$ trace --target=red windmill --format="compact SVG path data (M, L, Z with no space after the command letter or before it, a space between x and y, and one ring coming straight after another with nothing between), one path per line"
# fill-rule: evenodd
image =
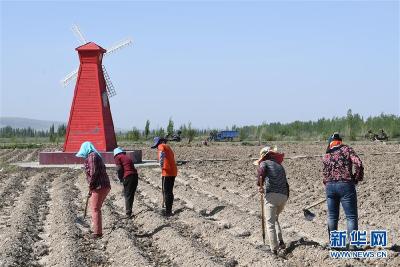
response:
M112 117L110 108L109 97L116 95L114 87L105 68L102 64L103 56L107 55L121 48L131 44L131 40L126 40L117 44L108 50L106 50L92 42L87 42L78 28L75 24L73 30L78 37L82 45L76 48L79 55L80 64L79 68L68 75L65 79L61 81L64 86L77 77L73 101L71 107L64 145L62 154L58 152L50 153L40 153L40 164L76 163L82 160L74 156L84 141L91 141L102 155L106 162L113 163L112 151L117 145ZM136 161L141 161L141 154L139 159L137 153L131 150L131 155Z
M64 147L64 152L75 152L79 150L81 144L86 141L91 141L99 151L110 151L117 147L112 118L106 87L106 81L103 73L102 62L103 55L107 50L91 42L76 48L79 54L80 64L69 120L66 133L66 137ZM115 91L109 91L111 96Z

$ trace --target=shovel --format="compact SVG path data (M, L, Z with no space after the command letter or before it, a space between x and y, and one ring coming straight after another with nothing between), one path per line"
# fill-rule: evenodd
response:
M315 218L316 215L309 210L309 209L318 205L326 201L326 199L321 199L321 200L303 209L304 216L306 220L311 221Z

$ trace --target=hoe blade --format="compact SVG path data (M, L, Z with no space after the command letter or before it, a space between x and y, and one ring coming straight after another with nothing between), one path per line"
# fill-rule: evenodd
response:
M311 221L315 218L316 215L309 210L307 209L303 209L304 216L306 220Z

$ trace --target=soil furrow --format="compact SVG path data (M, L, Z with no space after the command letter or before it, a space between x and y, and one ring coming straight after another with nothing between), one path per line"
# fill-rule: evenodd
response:
M256 248L261 248L261 236L260 217L256 213L248 214L242 210L237 209L224 201L222 196L219 201L214 197L207 195L199 195L198 191L193 191L191 187L187 184L183 186L178 182L174 190L177 197L184 201L184 205L210 221L215 226L219 229L226 229L227 234L229 234L231 238L240 239L241 245L247 244ZM284 233L284 237L288 245L288 249L282 253L282 257L289 258L294 254L296 249L304 250L305 247L310 254L317 254L326 251L324 239L318 238L314 239L301 230L310 225L315 225L315 222L303 222L303 227L299 227L297 223L295 228L289 224L285 223L288 219L289 214L285 214L280 220ZM156 183L157 178L149 178L143 175L143 179L155 188L160 188ZM188 202L196 203L195 207L187 204ZM160 200L151 200L156 203Z
M100 242L103 244L105 252L109 255L108 263L113 266L149 266L170 265L167 257L158 252L155 247L151 244L150 240L139 240L134 236L135 226L133 225L126 224L126 220L122 219L120 214L115 210L117 209L113 201L117 198L121 199L120 192L114 183L111 182L112 189L107 197L102 207L103 227L103 233L104 235ZM85 198L87 186L84 176L80 175L76 183L77 188L81 190L81 196ZM88 209L88 218L90 215L90 206Z
M11 149L0 149L0 157L4 155L4 154L9 152Z
M172 264L168 257L157 248L153 243L151 237L143 237L139 238L135 235L138 231L136 226L125 219L122 218L121 214L115 210L119 209L113 204L112 200L108 199L103 208L104 210L105 220L109 222L110 226L110 230L106 229L108 244L107 245L107 251L113 255L113 263L118 266L124 266L128 265L133 266L168 266Z
M12 154L15 150L16 149L7 149L5 153L4 151L4 153L0 155L0 162L3 162L4 163Z
M27 153L28 149L16 149L12 155L10 155L10 157L5 161L8 163L10 163L18 161L25 157L26 153Z
M269 255L255 245L245 241L239 232L237 236L232 235L227 229L229 229L229 223L225 222L217 222L207 218L190 209L185 208L186 203L179 200L180 196L176 192L176 200L174 204L174 210L179 212L171 218L171 227L175 227L181 229L185 228L186 233L191 232L193 238L198 240L196 242L202 243L203 247L207 247L216 254L215 257L219 258L224 257L227 265L232 264L237 261L240 266L258 264L272 264L275 266L279 266L282 262L279 260L274 260L272 255ZM144 180L140 186L143 190L139 193L143 198L148 199L146 202L154 203L156 205L160 203L160 191ZM251 257L245 256L248 253Z
M181 266L222 266L223 264L217 259L217 255L210 255L206 249L202 245L193 243L193 239L187 235L182 235L181 232L171 225L170 220L162 216L159 209L155 207L148 198L143 198L142 190L137 192L137 196L135 202L135 209L139 208L146 211L145 213L141 213L135 217L133 224L137 226L136 238L142 241L145 240L151 242L152 246L155 247L158 252L166 256L170 261L172 265ZM123 211L123 207L121 202L120 210ZM163 266L168 266L171 264L166 264L162 263ZM141 184L139 187L143 188Z
M6 217L10 214L12 207L17 198L25 188L27 185L27 183L31 183L32 181L29 176L38 173L34 170L30 170L28 171L20 171L19 175L17 172L8 173L8 177L3 180L0 187L0 200L1 198L0 206L1 216Z
M228 232L235 236L239 236L246 239L254 245L260 245L260 238L261 234L260 223L261 219L259 214L259 210L253 210L253 208L240 209L231 202L226 202L226 199L222 196L218 197L208 194L203 193L204 189L193 189L191 181L182 185L179 179L174 189L177 197L178 198L185 202L185 206L195 211L200 215L221 225L229 226ZM154 186L159 187L156 183L157 178L145 176L144 179ZM295 232L290 234L296 238L301 236ZM252 202L251 207L257 206L258 202ZM282 223L283 228L287 227L286 223ZM207 190L211 187L207 186Z
M81 229L78 225L85 225L85 222L78 216L79 206L77 202L80 202L79 190L75 187L74 182L78 173L66 169L65 172L53 180L52 187L50 191L51 204L44 229L43 237L45 246L49 247L48 254L40 260L40 264L47 266L101 266L108 265L107 260L101 251L101 245L98 245L86 239Z
M135 223L139 223L141 225L140 230L144 232L137 235L140 236L152 236L156 239L155 244L159 246L163 250L173 259L173 262L180 266L185 266L186 261L187 263L193 266L221 266L226 263L226 259L219 252L214 250L206 244L200 241L196 234L192 232L184 225L178 223L172 218L167 219L162 216L157 204L146 198L139 191L138 198L138 204L145 207L148 212L146 217L139 217L135 219ZM159 223L149 225L146 222L148 216L151 216L152 220ZM178 212L182 212L185 208L181 206Z
M22 159L22 161L27 162L35 160L37 160L37 157L39 153L39 149L34 149L31 151L25 156L26 157Z
M38 265L37 260L41 255L41 251L39 251L35 245L40 239L39 234L43 231L42 222L46 213L46 203L49 197L47 190L50 183L50 179L47 175L39 174L29 178L31 181L26 189L20 197L13 210L7 227L2 229L0 235L0 244L1 266L33 266Z

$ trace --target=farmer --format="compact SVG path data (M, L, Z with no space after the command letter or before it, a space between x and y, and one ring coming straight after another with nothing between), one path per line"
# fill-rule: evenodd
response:
M364 170L362 162L352 148L342 143L342 139L338 133L334 133L329 139L326 153L323 158L323 183L325 184L328 212L328 228L329 234L338 228L339 210L340 202L342 206L347 220L347 236L349 240L350 235L353 230L358 230L357 194L355 186L358 182L363 180ZM354 173L352 173L352 168L354 168Z
M166 144L167 140L165 138L155 137L153 145L151 148L157 148L158 152L158 158L159 162L162 172L162 180L163 196L165 200L165 205L166 209L164 215L168 217L172 215L172 209L174 197L173 193L173 189L175 178L177 175L177 165L176 165L174 153L170 146Z
M94 146L91 142L83 142L80 149L76 156L81 157L85 159L84 165L87 181L89 187L90 205L92 210L92 214L93 238L102 238L102 225L101 208L104 201L107 195L111 189L109 178L107 174L105 165L101 156Z
M289 187L286 176L285 170L281 164L283 160L284 154L276 152L276 149L272 149L267 146L260 150L260 159L254 162L254 165L258 166L257 172L259 191L261 194L265 194L267 230L270 243L271 252L277 256L277 249L285 249L285 244L283 240L281 228L278 219L279 215L283 210L289 195Z
M126 219L132 218L132 208L135 194L138 183L138 174L133 162L120 147L114 148L114 158L117 169L117 175L120 181L124 187L123 194L124 192L125 201Z

